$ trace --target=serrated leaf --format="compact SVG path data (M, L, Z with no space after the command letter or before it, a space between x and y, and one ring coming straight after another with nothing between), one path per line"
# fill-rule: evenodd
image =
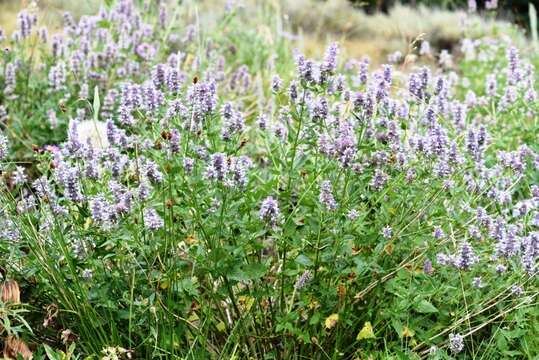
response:
M260 278L264 276L266 272L266 267L264 264L260 263L252 263L254 264L249 264L244 266L244 270L250 280L252 280Z
M503 351L503 354L510 357L514 357L519 356L519 358L522 358L523 353L517 350L505 350L507 351Z
M266 268L264 264L258 263L249 264L240 266L235 268L234 270L229 276L230 279L238 281L242 281L253 280L258 279L264 276L266 272Z
M526 334L526 331L527 330L515 328L517 329L509 330L502 329L501 332L507 339L512 340L510 339L515 339L521 337Z
M422 300L416 305L415 310L421 313L436 313L439 311L438 310L433 304L426 300Z
M375 337L372 325L369 321L366 321L363 327L358 334L356 338L356 340L361 341L359 340L368 339L375 338Z

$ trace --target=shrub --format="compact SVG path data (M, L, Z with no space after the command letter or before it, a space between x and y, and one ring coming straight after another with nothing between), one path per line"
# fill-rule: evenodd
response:
M4 182L0 249L6 254L0 265L21 284L35 343L43 343L48 356L65 344L75 343L81 356L112 358L323 358L453 356L481 354L531 357L537 348L536 309L539 211L537 124L533 119L538 109L533 66L505 39L462 40L463 60L452 61L450 53L439 54L440 68L421 67L406 75L387 65L371 70L367 59L341 64L338 44L331 44L321 60L310 59L296 51L294 71L289 71L290 56L272 67L272 53L283 54L288 45L282 39L266 45L258 32L234 30L215 34L216 43L189 26L177 37L164 7L139 10L129 1L121 1L113 7L74 22L67 14L64 34L39 47L41 61L34 64L25 49L35 40L32 14L20 13L20 29L4 59L2 106L10 119L29 118L6 127L0 146ZM29 169L17 159L25 144L36 144ZM222 19L223 29L235 23L233 8ZM15 126L32 128L21 145ZM56 119L63 128L50 130Z

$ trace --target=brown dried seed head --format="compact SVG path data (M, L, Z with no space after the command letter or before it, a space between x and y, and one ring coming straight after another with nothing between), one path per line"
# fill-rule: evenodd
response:
M61 332L61 341L66 345L72 343L76 341L78 337L72 330L68 329L65 330Z
M18 284L15 280L6 280L0 287L0 301L5 302L20 303L20 290Z
M57 317L58 313L58 307L55 303L51 304L46 308L47 314L45 318L43 323L43 327L46 328L50 325L54 323Z
M346 296L347 290L344 284L342 284L342 283L338 285L337 291L339 298L339 299L342 303L344 301Z
M171 135L172 135L170 131L165 131L164 129L161 133L161 137L166 140L170 140L171 139Z
M13 336L9 336L5 341L5 344L3 354L4 358L9 359L17 359L20 355L24 359L32 359L33 355L29 348L24 341L20 340Z

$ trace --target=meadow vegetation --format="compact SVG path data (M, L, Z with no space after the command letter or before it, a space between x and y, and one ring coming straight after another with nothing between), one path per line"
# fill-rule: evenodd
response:
M0 333L6 358L63 359L536 359L539 352L538 262L539 254L539 131L535 45L516 27L495 19L495 9L477 13L395 7L388 15L368 16L344 2L258 2L242 6L212 2L169 2L106 1L82 14L63 14L63 28L46 28L38 17L43 11L31 6L19 12L11 31L0 32L0 164ZM354 44L379 43L369 56L359 56Z

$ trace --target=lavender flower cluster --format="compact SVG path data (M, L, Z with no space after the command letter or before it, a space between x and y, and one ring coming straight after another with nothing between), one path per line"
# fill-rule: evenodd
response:
M496 217L477 206L477 223L469 227L469 239L461 241L454 255L438 254L438 263L467 271L482 259L474 250L473 242L486 236L496 242L494 258L500 260L520 255L522 265L530 275L535 272L538 249L538 232L529 230L537 227L539 220L537 187L530 189L532 196L515 204L512 209L511 183L530 166L536 168L539 164L539 155L524 145L513 151L499 151L494 166L485 161L490 140L487 123L478 116L480 108L491 104L500 112L506 112L517 99L536 101L533 66L522 59L513 45L506 46L507 65L502 72L487 75L484 96L469 90L464 101L454 98L455 88L465 81L450 71L432 74L430 68L422 67L407 76L407 92L400 90L397 98L392 97L396 74L390 64L370 73L368 59L349 65L352 70L357 66L357 73L349 79L336 73L339 50L337 44L331 44L320 63L296 53L297 79L291 81L287 90L289 104L280 108L274 126L269 128L267 114L260 112L257 122L259 132L266 133L271 129L278 142L287 143L289 133L293 132L292 113L308 115L312 130L298 132L300 144L315 137L313 151L339 167L370 179L368 183L372 191L381 192L403 173L409 185L420 181L417 172L422 171L423 181L440 181L444 189L452 189L462 172L467 190L509 209ZM59 147L50 149L54 162L53 177L40 177L32 186L38 199L44 200L54 214L66 214L71 204L88 204L93 221L105 227L110 227L151 198L152 188L164 181L163 169L155 155L166 148L165 157L180 157L184 174L191 175L196 167L202 167L205 180L221 182L227 188L245 189L249 181L248 172L256 166L247 155L236 156L222 151L212 152L205 141L188 139L194 136L207 136L216 115L221 115L220 135L225 142L237 141L246 130L246 119L234 102L225 101L218 112L218 85L234 89L243 81L247 90L250 76L244 66L234 73L229 84L221 75L223 59L216 57L216 68L208 70L203 79L187 83L186 55L181 52L169 54L165 62L154 64L160 45L152 25L143 22L141 15L130 1L123 0L110 11L102 10L96 16L83 16L77 23L66 13L64 34L52 37L50 52L55 61L48 72L50 90L70 97L65 84L79 88L79 96L87 98L89 85L110 89L105 94L100 116L107 122L95 124L98 140L77 128L90 121L84 110L78 110L75 119L70 119L67 141ZM466 40L462 44L468 56L488 60L501 44ZM326 210L339 211L341 204L335 197L331 180L325 180L320 184L319 201ZM280 217L278 200L270 196L260 203L260 217L274 226ZM24 41L32 32L36 20L24 12L19 15L18 26L12 40L15 44ZM159 128L168 146L158 148L148 133L137 134L136 128L147 123ZM13 96L16 85L17 63L6 63L4 94ZM144 222L151 231L163 227L163 222L153 208L144 210ZM271 83L271 92L277 97L286 84L275 74ZM102 183L107 190L85 193L85 181ZM22 169L18 167L13 174L13 183L20 186L27 181ZM7 156L7 138L0 136L0 159ZM379 232L389 240L395 233L387 223ZM57 114L49 108L49 120L52 128L58 123ZM441 228L435 228L434 237L439 240L445 237ZM125 178L134 174L138 182L127 186ZM102 21L110 22L112 28L101 28ZM112 82L117 77L131 79L124 82ZM41 33L41 41L48 42L48 37ZM146 70L152 75L144 80ZM160 21L167 21L164 12ZM116 30L120 37L111 36Z
M469 81L452 72L449 52L440 53L441 68L416 67L407 75L386 64L370 72L368 58L351 64L345 72L339 72L339 46L331 43L320 62L295 53L296 72L290 80L282 74L273 75L265 92L268 98L250 102L244 98L254 87L249 67L243 64L227 70L224 56L209 45L204 57L170 49L179 44L186 50L194 35L191 27L181 41L160 30L167 22L167 12L162 6L155 24L148 23L131 0L120 0L111 10L102 9L96 16L84 16L77 22L66 13L64 32L50 37L41 29L38 37L53 62L44 65L49 95L64 103L80 97L94 104L93 114L81 107L59 112L52 108L44 112L51 128L67 125L64 142L39 149L38 177L20 166L5 165L10 176L9 186L17 202L14 218L3 216L0 238L15 244L23 238L16 225L26 213L46 235L54 222L66 225L82 221L97 234L129 233L137 238L141 229L144 235L166 244L176 229L187 237L187 228L209 241L199 247L201 255L215 240L204 232L209 223L218 223L217 242L229 241L222 233L234 236L254 233L262 239L291 239L290 232L305 234L305 251L314 248L309 239L351 238L373 254L381 248L389 254L412 236L425 237L424 273L429 276L451 276L452 271L470 275L470 286L480 292L489 271L502 275L512 271L536 277L539 254L539 186L532 183L539 168L539 153L527 144L508 148L496 143L496 115L507 116L527 103L526 116L536 116L539 106L534 85L535 70L509 42L485 40L461 42L466 59L494 65L480 89L471 90ZM319 251L330 247L317 245L313 262L309 260L293 287L303 294L317 280L319 259L333 258L336 266L351 261L351 252L319 256ZM0 107L0 118L8 117L20 97L18 77L22 67L12 60L5 63L3 96L8 102ZM36 18L22 11L10 44L23 45L35 31ZM78 261L90 257L93 248L80 239L72 243ZM449 347L455 354L464 350L464 339L460 334L449 334ZM0 132L0 162L9 158L10 140ZM302 225L320 218L318 234L309 233ZM95 274L84 264L83 279L91 282ZM276 251L272 249L256 252L256 262ZM515 283L511 293L520 297L526 287ZM364 225L365 240L353 231ZM321 237L322 227L336 225ZM367 238L377 242L364 247ZM240 252L251 251L252 242ZM459 96L462 88L469 88L464 96Z

